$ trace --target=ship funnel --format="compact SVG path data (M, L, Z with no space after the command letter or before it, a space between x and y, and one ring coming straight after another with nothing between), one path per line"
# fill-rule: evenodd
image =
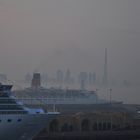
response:
M35 73L34 72L32 81L31 86L33 88L37 88L41 87L41 77L40 73Z

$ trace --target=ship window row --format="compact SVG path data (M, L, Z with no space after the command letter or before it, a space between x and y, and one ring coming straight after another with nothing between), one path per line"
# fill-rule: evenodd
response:
M17 103L13 101L0 101L0 105L3 104L9 104L16 105Z
M0 114L5 114L3 115L8 114L27 114L29 112L25 111L0 111Z
M0 100L14 100L12 101L16 100L16 98L12 98L8 96L4 95L6 96L0 96Z
M7 122L10 123L14 120L11 119L8 119ZM18 119L17 122L21 122L22 120L23 119ZM0 121L1 122L2 122L1 118Z
M0 110L22 110L24 109L20 106L16 105L0 105Z
M0 104L6 103L9 104L18 104L13 100L2 99L1 101L0 99Z
M0 104L0 108L5 108L3 107L10 108L21 108L23 107L19 105L7 104Z
M0 98L9 98L9 95L2 93L0 93Z
M0 97L0 105L2 103L15 104L16 104L16 101L13 99L11 99L7 98L9 99L5 98L1 99Z

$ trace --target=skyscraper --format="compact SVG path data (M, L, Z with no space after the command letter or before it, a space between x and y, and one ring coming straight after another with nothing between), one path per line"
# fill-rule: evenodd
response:
M91 73L91 71L88 76L88 79L89 85L92 85L96 83L96 73L95 72Z
M79 78L80 86L81 84L81 89L84 90L86 89L86 87L88 80L88 74L85 72L80 72Z
M105 87L108 83L108 64L107 60L108 62L107 57L107 48L105 48L105 59L104 68L103 81L103 85L105 85Z
M65 83L68 84L70 83L71 79L71 73L69 69L67 69L65 77Z
M63 72L61 70L57 70L57 76L56 74L57 78L57 83L61 84L60 83L62 84L63 80Z

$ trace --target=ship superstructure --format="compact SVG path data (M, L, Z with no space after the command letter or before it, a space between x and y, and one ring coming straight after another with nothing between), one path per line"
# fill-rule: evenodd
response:
M32 88L27 88L23 90L19 90L15 92L17 97L22 99L28 100L34 100L34 101L39 99L45 104L94 104L101 103L105 103L108 102L102 99L99 99L98 95L97 95L96 91L81 90L75 89L70 89L52 88L44 88L42 87L38 88L34 88L30 87Z
M10 93L12 93L11 91L12 85L4 85L0 84L0 140L31 140L44 128L48 121L50 119L59 114L60 113L54 112L49 112L45 113L42 109L30 108L25 107L22 103L17 101L15 97Z
M20 101L22 98L22 101L26 104L28 104L28 100L31 104L51 104L94 104L103 103L107 103L107 101L103 99L100 99L97 94L97 91L90 91L83 88L81 89L72 89L66 88L66 89L54 87L47 88L41 85L41 78L40 73L34 73L33 75L32 84L31 82L31 87L25 88L23 90L19 90L15 91L17 98L20 98ZM38 101L39 99L39 103Z

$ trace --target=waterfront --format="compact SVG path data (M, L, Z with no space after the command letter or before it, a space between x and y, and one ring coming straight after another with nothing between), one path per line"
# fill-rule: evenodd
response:
M45 139L50 140L72 140L70 139L77 140L140 140L140 135L137 134L140 133L140 131L136 132L132 132L134 133L128 131L126 132L120 132L114 133L114 134L109 132L105 133L102 132L100 135L100 133L96 133L95 135L95 133L79 134L78 133L74 134L67 133L67 134L64 133L60 135L61 134L50 135L46 136L44 135L43 137L43 135L39 137L34 139L35 140L47 140Z
M20 90L16 91L16 95L24 96L32 98L36 97L40 97L40 93L43 98L39 99L38 105L32 102L25 104L34 107L39 106L45 110L56 110L62 113L55 119L49 121L48 124L35 140L46 140L44 139L56 140L63 139L61 140L77 139L81 140L81 139L85 140L90 139L88 140L95 139L100 140L105 139L110 140L114 139L119 140L139 138L140 136L140 115L139 117L140 105L138 104L128 104L124 103L119 100L119 102L115 102L115 96L119 96L123 99L123 98L131 96L133 90L130 90L130 88L112 88L112 98L111 103L108 98L109 96L108 88L101 89L96 92L98 96L103 98L107 97L108 101L104 103L101 103L93 101L93 103L85 103L81 104L75 101L75 104L67 102L67 100L62 102L60 104L54 100L54 102L50 103L45 102L45 97L51 96L57 96L62 95L63 91L64 90L54 89L52 93L49 89L40 88L40 87L36 89L35 87L31 88L19 91ZM67 96L74 95L70 92L64 92ZM77 94L84 91L79 90L75 93ZM54 94L55 91L60 91L56 93L58 94ZM132 95L137 94L135 91ZM84 90L85 94L88 92ZM121 95L126 95L122 97ZM126 98L125 102L128 99ZM50 93L46 93L49 91Z
M43 140L47 139L54 140L68 140L72 139L77 140L75 139L84 140L90 140L94 139L101 140L115 140L113 139L117 140L138 139L140 138L140 119L139 114L136 114L136 111L140 109L140 105L125 105L111 104L113 105L107 104L108 105L102 104L104 105L56 105L56 109L57 109L62 113L58 117L50 121L43 131L41 132L35 140ZM43 108L45 109L45 105Z

